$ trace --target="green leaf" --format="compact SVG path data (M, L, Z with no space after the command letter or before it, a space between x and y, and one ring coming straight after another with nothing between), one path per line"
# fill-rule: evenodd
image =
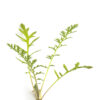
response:
M65 31L61 31L60 35L64 38L66 37L66 32Z
M60 39L58 38L54 40L57 41L55 42L61 43Z
M22 63L26 64L26 62L21 60L22 59L20 59L16 57L17 59L18 60Z
M31 33L29 37L30 38L34 37L34 34L36 34L36 30L35 32Z
M28 42L26 40L17 34L15 35L17 36L24 42Z
M60 56L60 54L56 54L53 56Z
M29 29L29 28L27 28L26 30L28 33Z
M33 66L37 61L37 59L36 59L32 60L31 66L32 65Z
M51 55L49 55L45 58L52 59L53 56Z
M51 49L55 51L57 49L54 47L48 47Z
M61 44L61 48L63 46L68 46L65 44Z
M25 35L24 31L21 29L19 29L20 32Z
M78 68L80 64L78 61L75 65L75 68Z
M91 66L81 66L79 67L90 69L94 67Z
M58 79L59 78L60 78L57 72L56 71L55 69L54 72Z
M53 66L54 67L56 65L51 64L50 66L52 67Z
M21 54L23 51L25 55L26 51L19 46L15 44L14 45L12 44L7 43L8 46L15 51L21 55Z
M75 24L70 26L66 29L67 33L68 34L73 33L72 30L76 28L77 26L78 28L78 24Z
M67 73L69 71L66 65L64 63L63 66Z
M63 75L60 71L59 73L62 78Z
M29 45L29 46L33 45L34 42L40 38L38 37L34 39Z
M35 51L29 55L32 55L40 51L41 50L36 50L38 51Z
M40 74L44 74L44 73L40 71L41 72L36 72L35 76L36 75Z
M30 57L32 56L28 55L24 57L25 61L29 64L32 62L28 61L32 58Z
M27 38L25 39L28 39L28 32L29 28L25 28L25 25L24 24L20 24L20 28L19 31L23 34L25 34L23 35Z
M24 31L25 29L25 25L24 24L20 24L20 26Z
M48 67L43 65L42 65L38 65L32 68L35 69L39 67L46 68Z
M36 79L39 80L43 81L43 79L39 78Z

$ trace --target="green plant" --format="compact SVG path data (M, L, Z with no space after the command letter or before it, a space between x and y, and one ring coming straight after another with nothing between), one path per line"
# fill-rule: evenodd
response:
M48 47L53 50L53 53L52 54L47 56L48 59L50 60L48 66L41 65L36 64L37 60L38 59L32 59L32 56L33 54L38 52L39 50L36 51L32 53L29 52L29 48L33 45L35 41L39 39L39 37L35 37L36 31L31 33L30 35L29 32L29 28L26 28L24 24L20 24L20 26L19 30L23 36L21 37L20 35L16 34L18 38L19 37L25 44L26 42L27 48L27 50L24 49L18 45L14 44L11 44L7 43L8 46L16 52L18 53L18 55L23 59L17 58L17 60L18 60L22 63L27 65L28 71L27 73L29 74L32 86L36 99L37 100L42 100L45 95L56 82L57 82L64 76L70 72L71 72L77 69L81 68L85 68L89 69L93 67L91 66L80 66L79 62L77 62L73 68L69 70L65 64L63 64L63 68L65 69L65 73L64 73L59 72L58 74L56 70L54 70L54 72L57 77L57 79L53 83L46 91L42 96L42 92L43 88L47 75L49 70L52 65L53 58L56 56L59 56L59 54L57 54L57 50L63 46L66 46L62 44L64 43L63 42L68 39L72 37L69 37L70 34L75 32L77 31L73 31L78 25L79 24L75 24L68 27L67 28L65 31L61 31L60 34L60 38L56 38L55 41L58 43L52 47ZM46 70L46 72L45 73L40 70L38 73L36 69L40 69L38 68L45 68ZM42 79L36 76L43 74L44 74L44 75L43 79ZM38 81L41 80L41 88L39 88L39 84ZM30 41L31 40L33 41Z

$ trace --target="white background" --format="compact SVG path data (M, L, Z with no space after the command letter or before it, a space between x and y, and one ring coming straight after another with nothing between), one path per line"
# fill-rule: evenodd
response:
M72 24L79 24L79 27L75 30L77 30L77 33L71 34L73 38L67 41L66 42L68 46L63 48L58 51L61 55L61 56L54 59L54 63L56 64L56 68L58 72L59 71L63 72L62 65L64 62L68 67L69 69L74 66L75 63L79 61L81 65L92 65L93 67L94 68L89 70L85 69L80 69L71 73L67 75L56 84L47 94L44 98L44 100L100 100L100 5L99 0L0 0L0 100L34 100L34 98L32 94L32 88L30 83L29 76L25 74L26 68L26 66L21 64L21 63L16 60L16 53L9 49L6 44L7 42L12 43L14 43L22 45L20 40L17 38L15 34L18 33L18 30L20 23L25 23L26 27L30 27L30 32L35 31L37 31L37 35L40 36L40 37L39 41L35 44L37 49L41 49L42 51L36 55L35 54L35 58L38 58L38 63L48 64L46 63L50 62L44 58L49 52L48 46L50 46L54 44L53 40L58 36L60 31L66 29L66 27ZM52 67L48 76L48 83L47 81L44 87L44 91L48 88L49 84L51 84L55 78L55 77L51 70L55 69L53 68ZM36 50L33 47L33 51Z

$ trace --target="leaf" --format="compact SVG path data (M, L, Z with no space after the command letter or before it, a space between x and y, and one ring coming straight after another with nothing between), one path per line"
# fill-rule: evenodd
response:
M55 51L57 49L54 47L48 47L51 49Z
M61 48L63 46L68 46L65 44L61 44Z
M47 66L42 65L38 65L32 68L35 69L39 67L47 68Z
M49 55L45 58L52 59L53 56L51 55Z
M80 64L78 61L75 65L75 68L78 68Z
M33 67L33 64L37 62L37 59L36 59L32 60L31 66L32 65Z
M34 34L36 34L36 30L35 32L31 33L29 37L30 38L34 37Z
M60 76L62 77L63 76L61 72L59 72Z
M49 66L56 66L54 65L50 64L52 65Z
M28 55L24 57L25 61L29 64L32 63L28 61L32 58L30 57L32 56Z
M63 66L66 71L67 73L68 71L68 69L66 65L64 63Z
M34 42L40 38L38 37L34 39L29 45L29 46L33 45Z
M35 51L29 55L32 55L40 51L41 50L36 50L38 51Z
M56 54L53 56L60 56L60 54Z
M21 60L22 59L20 59L16 57L17 59L18 60L22 63L26 64L26 62Z
M60 35L64 38L66 37L66 32L65 31L61 31Z
M59 45L54 45L54 49L55 47L57 50L58 46Z
M26 42L26 40L17 34L16 34L22 41Z
M62 43L65 39L64 37L61 37L61 38Z
M43 79L39 78L36 79L39 80L43 81Z
M90 69L94 67L91 66L81 66L79 67Z
M73 33L72 30L76 28L77 26L78 28L78 24L75 24L70 26L66 29L67 33L68 34Z
M58 38L54 40L57 41L55 42L61 43L60 39Z
M60 78L57 72L56 71L55 69L54 72L58 79L59 78Z
M28 33L29 29L29 28L27 28L26 30Z
M18 30L25 35L24 31L21 29Z
M24 31L25 29L25 25L24 24L20 24L20 26Z
M44 74L44 73L40 71L41 72L36 72L35 76L36 75L40 74Z
M19 54L21 55L22 51L23 51L25 55L26 51L19 46L15 44L14 45L12 44L7 43L8 46Z
M24 35L28 40L28 32L29 28L25 28L25 25L24 24L20 24L20 29L19 30L23 35L24 33Z

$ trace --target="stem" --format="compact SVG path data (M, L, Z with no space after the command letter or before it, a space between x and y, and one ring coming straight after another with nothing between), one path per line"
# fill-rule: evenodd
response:
M48 72L50 68L50 66L54 57L53 56L49 63L45 76L41 87L40 91L42 91L44 85ZM58 46L58 47L55 51L53 55L55 55L58 49L61 45L62 41Z
M43 100L43 98L46 94L51 88L59 79L57 79L46 91L43 95L42 98Z
M34 76L35 82L37 89L36 94L36 98L39 98L39 91L37 83L36 77L34 73L34 72L33 70L33 74ZM31 83L34 91L34 87L32 79L31 73L29 69L29 64L28 66L28 70L30 77ZM29 39L27 39L27 57L29 54Z
M34 91L34 87L31 74L29 70L28 68L28 70L29 74L32 86L32 87ZM29 39L27 39L27 57L29 53ZM29 69L29 64L28 67Z
M43 98L46 94L57 82L63 77L70 72L75 70L77 70L73 68L71 69L63 74L64 75L59 78L54 82L53 83L46 91L43 95L42 98L43 100ZM85 68L83 67L79 67L76 69L81 68Z
M65 72L63 76L59 78L54 82L53 83L46 91L43 95L42 98L43 100L43 98L46 94L57 82L68 73L72 71L71 70L67 72Z

